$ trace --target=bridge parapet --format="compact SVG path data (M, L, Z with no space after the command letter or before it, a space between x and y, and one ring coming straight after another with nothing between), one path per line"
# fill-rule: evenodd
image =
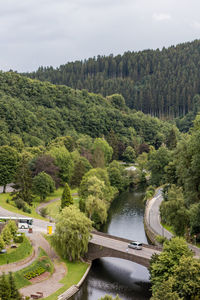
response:
M119 251L114 249L109 248L105 246L102 246L91 243L89 243L88 248L88 252L86 256L86 259L92 261L99 258L108 257L112 257L119 258L131 261L139 264L144 266L148 268L149 266L149 259L144 257L135 255L131 253Z
M111 238L115 240L120 240L118 241L126 242L128 244L134 240L130 240L128 239L115 236L105 233L97 231L92 231L92 233L94 233L96 235L102 236L104 237ZM151 245L143 243L142 242L143 246L143 247L155 250L162 251L162 246L158 245L154 246L156 245Z

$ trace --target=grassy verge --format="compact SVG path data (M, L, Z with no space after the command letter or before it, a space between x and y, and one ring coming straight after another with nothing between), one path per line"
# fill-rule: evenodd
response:
M73 285L77 284L81 279L86 271L89 265L86 263L80 262L82 261L71 262L65 259L61 259L61 261L65 263L67 269L67 273L60 282L61 283L63 284L63 287L58 290L53 294L45 298L45 300L57 300L57 297L64 292ZM45 237L50 243L51 237L50 236L45 236Z
M40 267L42 267L47 271L51 273L52 273L54 268L52 263L50 259L47 255L45 251L42 249L40 249L40 252L38 258L29 266L21 270L14 273L14 277L16 285L17 288L19 289L26 286L31 284L31 282L23 276L27 273L31 271L33 271Z
M63 279L59 282L64 284L62 288L61 288L53 294L45 298L45 300L57 300L57 297L64 292L73 285L78 283L83 276L86 271L88 267L88 265L87 263L79 262L70 262L66 260L61 260L64 262L65 262L67 269L67 273Z
M46 220L48 219L46 219L41 216L37 214L35 210L38 205L38 202L33 202L33 206L31 206L27 205L27 207L31 209L31 213L26 213L21 210L20 210L15 206L13 200L12 202L11 197L9 193L4 193L6 194L0 194L0 206L7 210L11 211L12 212L17 213L22 215L39 219ZM7 198L9 201L9 203L6 202Z
M24 236L24 239L22 243L20 244L19 244L18 248L14 249L11 250L9 254L9 252L4 254L0 254L0 265L16 262L26 258L27 257L31 254L33 250L32 245L31 245L29 240Z
M24 212L16 207L13 201L12 201L10 193L4 193L0 194L0 206L9 211L20 214L26 216L43 220L48 221L48 219L43 217L36 212L36 209L37 207L40 203L39 197L36 197L31 207L27 204L26 206L31 209L31 214ZM62 196L63 188L62 186L61 188L59 188L53 193L46 198L45 202L48 202L54 199L59 198ZM71 193L77 193L77 189L73 189L72 188ZM77 198L77 196L74 196L74 198ZM79 200L75 200L76 202ZM6 201L8 200L9 202Z
M166 230L170 232L174 235L175 235L175 233L172 226L166 225L168 224L161 223L161 227L162 225Z

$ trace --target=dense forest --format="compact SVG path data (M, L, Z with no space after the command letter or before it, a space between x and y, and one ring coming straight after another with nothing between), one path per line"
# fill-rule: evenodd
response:
M44 81L49 81L55 84L67 85L75 89L86 89L91 92L100 93L105 96L117 93L121 94L125 99L126 103L129 108L134 109L162 118L167 118L182 117L193 109L193 97L200 92L200 40L192 41L194 42L181 44L160 50L146 50L138 52L127 52L122 55L99 56L82 61L70 62L55 69L52 67L41 67L35 72L24 75Z
M13 143L13 135L20 136L26 146L32 146L45 145L51 140L59 136L69 135L74 136L84 134L93 137L105 137L114 148L124 152L125 147L134 142L139 147L144 143L155 146L157 148L165 141L167 135L173 126L156 118L145 115L141 112L132 112L125 104L124 98L120 95L115 94L105 98L103 96L89 93L85 90L81 91L64 86L56 85L46 82L42 82L24 77L13 72L4 73L0 72L0 144L3 145Z

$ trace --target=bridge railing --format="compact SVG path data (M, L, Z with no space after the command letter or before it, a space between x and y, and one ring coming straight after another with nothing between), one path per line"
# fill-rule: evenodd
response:
M97 235L113 239L125 242L127 242L127 244L128 244L133 241L133 239L131 240L124 238L120 238L122 237L115 236L105 233L97 231L92 231L92 233ZM160 246L156 246L143 243L142 242L143 246L143 247L152 249L161 250L162 250L162 247Z

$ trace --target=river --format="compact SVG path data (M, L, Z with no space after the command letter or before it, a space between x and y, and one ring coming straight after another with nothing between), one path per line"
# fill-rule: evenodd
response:
M72 299L75 300L98 300L106 294L114 296L118 294L121 299L126 300L144 300L149 299L151 295L150 291L149 274L148 270L144 267L129 261L115 258L105 258L94 261L88 276L80 290ZM102 231L109 233L109 234L143 242L148 243L145 233L143 223L144 208L143 199L143 192L125 192L115 199L110 208L108 220Z

